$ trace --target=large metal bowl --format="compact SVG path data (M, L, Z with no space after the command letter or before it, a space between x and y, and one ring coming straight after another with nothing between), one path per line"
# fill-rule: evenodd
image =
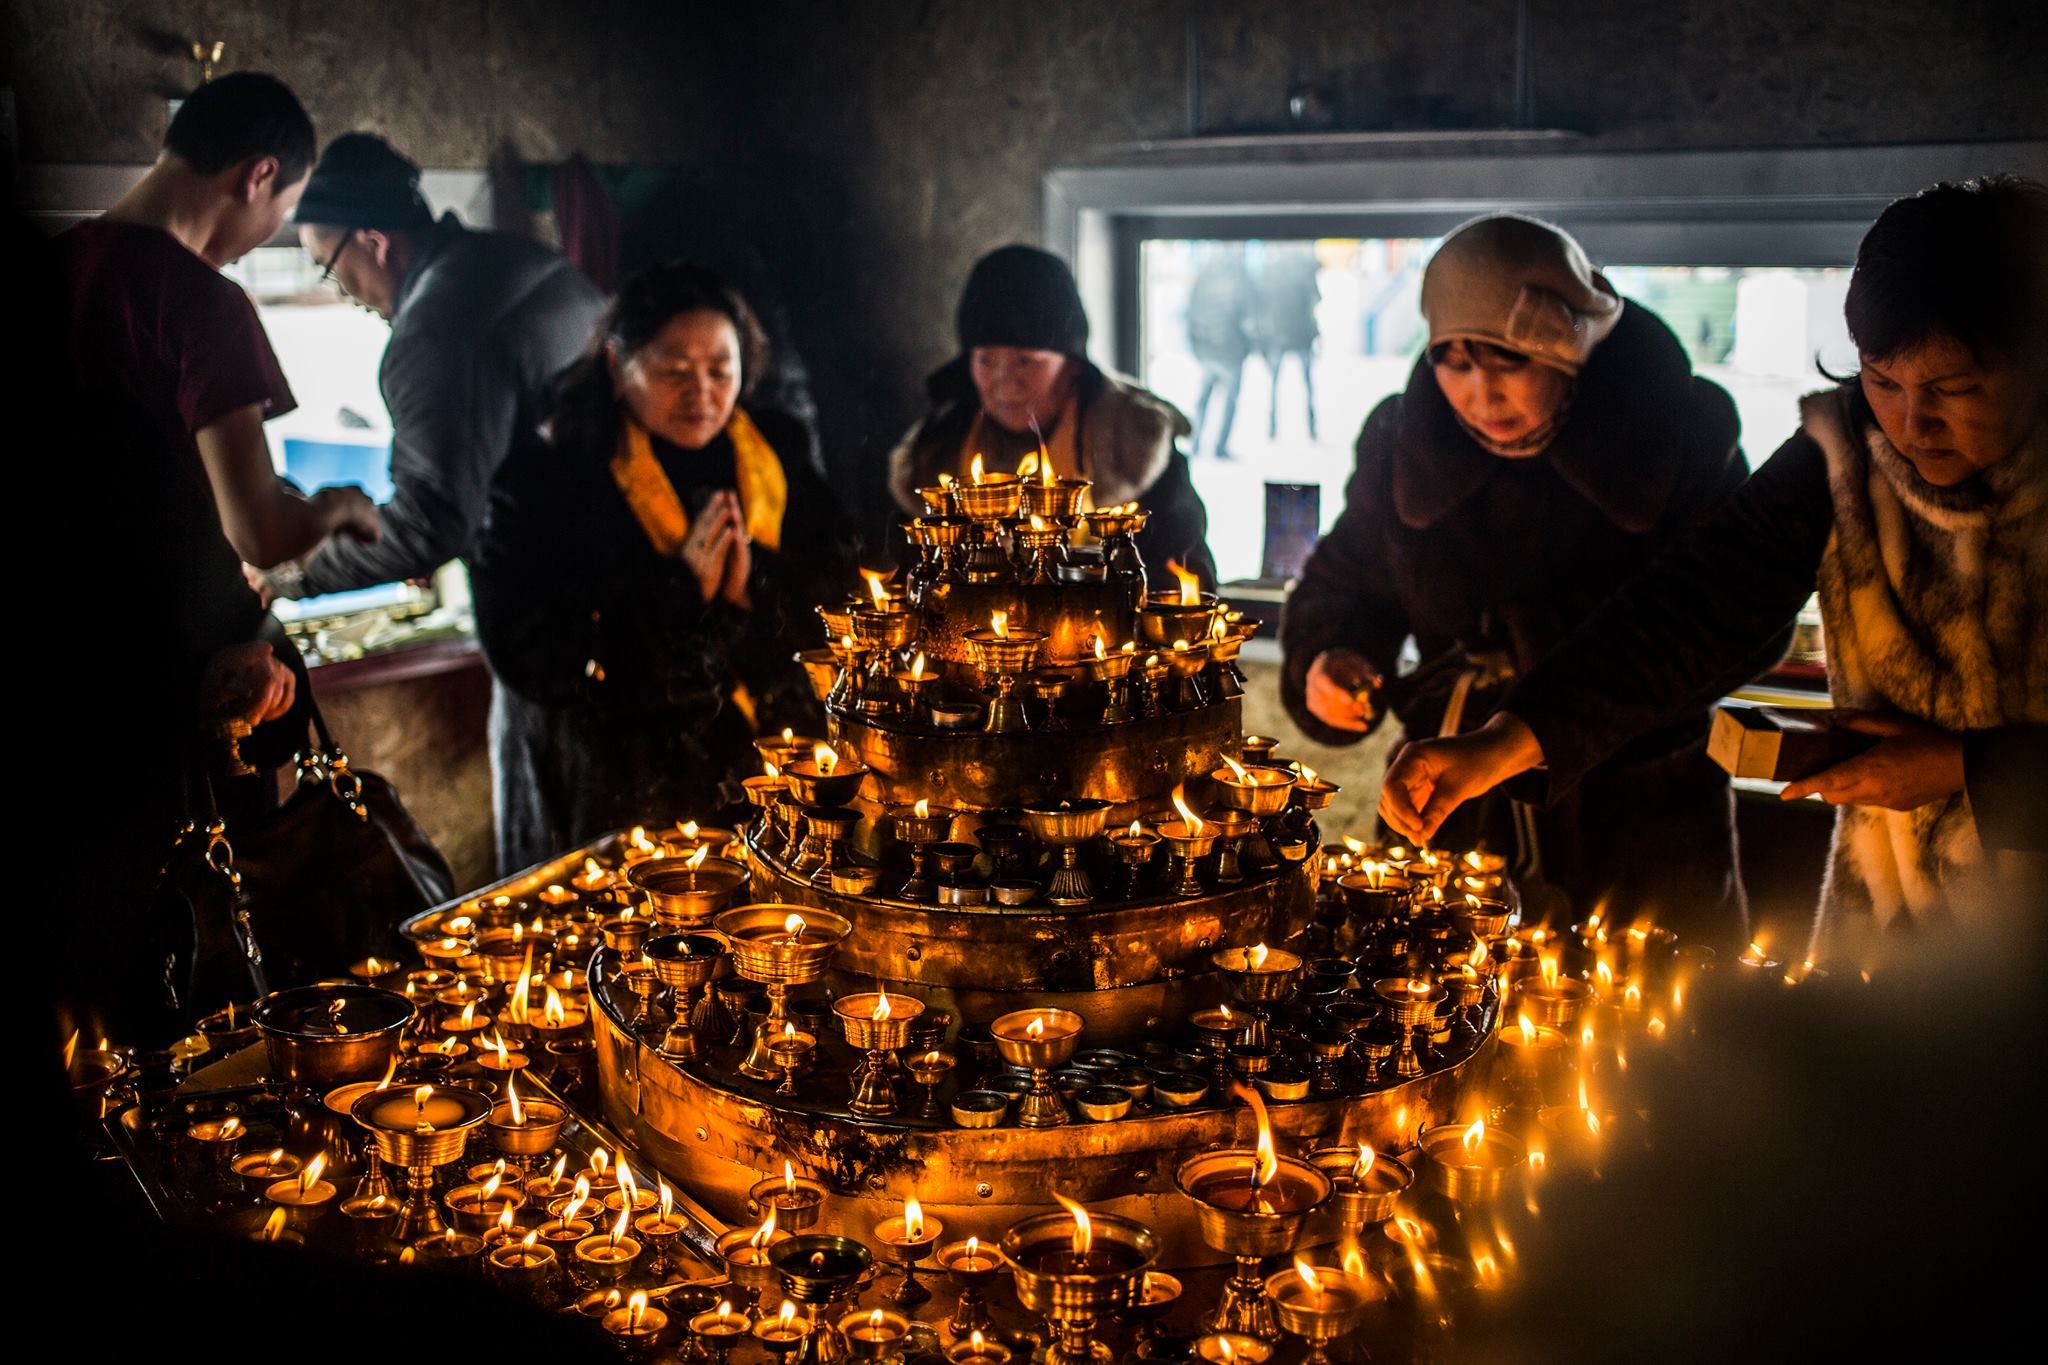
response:
M297 987L271 994L256 1004L252 1016L265 1041L271 1080L323 1092L343 1084L382 1076L395 1055L400 1035L416 1014L414 1005L400 994L363 985L338 983Z

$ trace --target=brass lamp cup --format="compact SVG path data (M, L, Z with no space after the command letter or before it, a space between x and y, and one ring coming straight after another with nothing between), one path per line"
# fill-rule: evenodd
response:
M903 520L901 525L907 537L919 548L954 548L963 542L972 522L966 518L942 514ZM948 489L945 501L946 508L950 509L952 498Z
M1091 534L1100 540L1115 536L1132 536L1142 531L1150 515L1148 511L1116 511L1098 510L1083 514L1083 519Z
M746 892L752 878L748 867L725 858L711 857L695 867L686 866L683 858L646 859L626 869L628 884L646 896L657 923L670 928L700 928L710 923L716 914Z
M1377 873L1360 871L1345 874L1337 880L1338 891L1348 912L1362 919L1375 920L1387 918L1402 913L1410 900L1410 883L1404 875L1390 871Z
M803 670L814 700L821 703L829 696L839 671L838 657L832 649L822 647L796 651L791 657Z
M1526 1013L1539 1025L1555 1028L1569 1035L1576 1032L1581 1015L1592 1001L1593 991L1585 981L1562 975L1552 984L1545 985L1539 974L1530 974L1517 979L1513 984L1512 1007L1517 1013Z
M851 923L842 916L810 906L764 903L722 912L714 921L716 929L729 941L734 968L744 978L770 985L801 985L820 979L841 941L852 931ZM799 937L791 937L782 927L791 914L801 915L806 924Z
M1311 812L1326 809L1343 788L1320 777L1311 782L1297 778L1291 795L1294 803Z
M1520 1140L1492 1125L1485 1127L1476 1151L1466 1145L1468 1125L1449 1123L1422 1129L1417 1142L1426 1160L1425 1172L1430 1186L1456 1203L1485 1203L1497 1198L1509 1174L1525 1164L1527 1149Z
M779 1279L774 1266L764 1255L756 1260L751 1254L753 1239L759 1233L756 1228L744 1227L734 1229L720 1236L715 1243L715 1252L723 1264L732 1283L745 1291L752 1297L778 1287ZM791 1239L794 1234L779 1228L766 1240L768 1252Z
M460 1122L436 1126L429 1132L377 1126L370 1121L371 1112L397 1094L405 1094L403 1086L360 1096L351 1108L351 1117L370 1133L379 1158L389 1164L415 1170L450 1164L461 1156L471 1132L486 1120L493 1107L489 1098L480 1092L459 1086L434 1086L434 1099L452 1099L465 1110Z
M857 760L841 759L830 773L820 773L814 759L807 757L793 762L783 768L783 777L789 789L800 804L811 807L846 807L857 795L871 769Z
M953 485L955 504L960 514L976 522L989 523L1015 519L1020 511L1023 493L1020 483L1014 475L985 475L983 482Z
M792 1299L810 1305L825 1305L865 1275L873 1263L873 1254L865 1244L848 1237L824 1234L805 1234L771 1246L770 1260Z
M1445 990L1439 985L1432 984L1427 992L1415 992L1406 987L1411 978L1386 978L1373 983L1374 992L1388 1021L1396 1026L1411 1028L1432 1021L1437 1006L1445 997Z
M906 610L879 610L871 606L854 608L851 613L852 632L858 644L870 649L898 649L915 637L919 619L917 615Z
M915 846L928 845L947 841L959 812L950 808L928 805L926 815L918 816L912 804L889 807L887 812L893 834L902 843Z
M1260 765L1247 767L1253 781L1241 781L1229 768L1219 768L1208 774L1216 786L1219 801L1225 806L1263 817L1277 814L1287 806L1296 782L1296 774L1286 769Z
M1273 1187L1295 1182L1308 1185L1311 1197L1298 1208L1279 1210L1232 1209L1213 1203L1197 1191L1222 1176L1239 1185L1259 1156L1253 1148L1229 1148L1201 1153L1183 1162L1176 1173L1176 1186L1193 1203L1202 1237L1214 1249L1241 1259L1258 1259L1293 1252L1307 1218L1329 1198L1335 1187L1330 1175L1305 1160L1280 1156Z
M951 482L920 487L916 490L930 518L949 518L957 511L956 489L960 486Z
M1412 1168L1393 1156L1377 1154L1362 1183L1354 1178L1358 1155L1356 1147L1322 1147L1307 1153L1307 1160L1332 1178L1334 1187L1330 1205L1344 1229L1355 1232L1367 1226L1384 1222L1391 1217L1400 1198L1412 1187L1415 1177Z
M1027 805L1022 810L1022 819L1035 838L1047 846L1062 848L1083 844L1101 835L1106 825L1112 803L1094 798L1075 798L1048 805Z
M729 949L723 941L709 934L665 934L649 940L643 947L658 981L672 990L690 992L698 990L730 969Z
M1177 679L1186 680L1197 676L1210 661L1207 643L1191 644L1186 648L1170 648L1162 652L1161 656L1171 674Z
M773 763L779 770L800 759L811 756L816 747L826 742L820 737L793 735L786 741L779 735L761 737L754 740L754 746L764 762Z
M833 1002L833 1010L849 1046L869 1051L896 1051L907 1044L912 1023L923 1012L924 1004L913 997L886 993L869 992L843 996ZM889 1018L877 1019L872 1016L878 1002L884 999L889 1003Z
M1010 1065L1039 1071L1048 1071L1064 1065L1078 1049L1084 1022L1079 1014L1067 1009L1020 1009L999 1017L989 1025L999 1054ZM1043 1018L1047 1025L1044 1036L1033 1038L1026 1031L1031 1022Z
M526 1099L520 1104L526 1121L522 1124L514 1124L509 1102L500 1102L492 1108L486 1119L488 1134L494 1148L505 1155L524 1158L542 1155L553 1148L567 1122L567 1112L564 1106L540 1099Z
M1120 681L1128 677L1138 657L1135 652L1126 652L1119 649L1110 651L1099 657L1085 657L1080 661L1094 680L1100 682Z
M1015 675L1030 668L1046 638L1042 632L1013 628L1007 636L999 636L991 629L977 629L965 633L964 639L974 666L985 675Z
M1154 1233L1132 1219L1108 1213L1090 1213L1095 1256L1101 1256L1101 1268L1041 1269L1049 1261L1057 1265L1062 1252L1070 1256L1075 1221L1065 1213L1046 1213L1026 1218L1007 1229L997 1247L1009 1265L1018 1299L1025 1308L1062 1324L1089 1324L1136 1309L1142 1297L1145 1274L1156 1261L1160 1250Z
M1459 902L1451 902L1447 907L1454 926L1461 932L1482 940L1490 940L1500 937L1505 931L1513 911L1511 906L1497 899L1482 897L1471 897Z
M1176 640L1185 640L1192 644L1206 638L1217 607L1217 599L1214 594L1202 593L1196 603L1183 603L1177 594L1154 594L1148 595L1139 608L1137 619L1138 637L1143 644L1162 651L1170 650Z
M852 614L853 602L836 604L819 604L816 609L818 615L825 625L829 642L835 644L853 634Z
M1252 950L1244 947L1231 947L1217 950L1211 954L1211 962L1228 977L1234 997L1242 1003L1255 1006L1269 1005L1285 999L1293 992L1303 970L1303 960L1298 954L1282 949L1270 949L1260 965L1254 967Z
M1081 496L1092 487L1092 481L1085 479L1061 478L1049 483L1037 480L1025 480L1022 485L1022 514L1027 516L1035 515L1046 518L1070 518L1076 516Z
M398 993L362 985L340 983L289 988L267 996L255 1006L251 1014L264 1039L272 1081L323 1093L348 1082L377 1078L386 1072L397 1051L400 1036L416 1017L414 1004Z
M1361 1326L1385 1296L1378 1281L1333 1267L1315 1267L1322 1293L1311 1291L1291 1266L1266 1278L1265 1295L1272 1304L1280 1328L1309 1342L1311 1350L1303 1365L1326 1365L1329 1359L1323 1347Z

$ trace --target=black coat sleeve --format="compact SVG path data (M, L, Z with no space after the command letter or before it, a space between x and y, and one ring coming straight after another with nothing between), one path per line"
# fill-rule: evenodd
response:
M1208 519L1206 507L1192 482L1187 458L1175 447L1161 476L1138 499L1139 506L1150 514L1145 528L1134 538L1151 584L1172 583L1167 563L1170 558L1198 576L1205 589L1214 589L1218 577L1207 539Z
M1824 455L1811 439L1800 433L1789 440L1712 515L1584 621L1508 697L1501 708L1530 725L1544 753L1552 801L1631 739L1708 703L1742 681L1814 590L1819 561L1833 524Z
M1389 465L1399 410L1397 397L1386 400L1369 416L1358 437L1354 472L1347 485L1345 510L1312 552L1287 600L1281 626L1283 703L1296 726L1315 742L1339 746L1357 741L1362 734L1328 727L1309 711L1305 702L1306 677L1317 656L1334 647L1356 651L1390 679L1411 626L1403 603L1390 589L1392 576L1386 561L1386 529L1391 518ZM1381 708L1373 725L1386 714Z
M2048 852L2048 786L2042 779L2048 772L2048 725L2014 725L1964 732L1965 788L1983 845L1988 849L2038 853Z

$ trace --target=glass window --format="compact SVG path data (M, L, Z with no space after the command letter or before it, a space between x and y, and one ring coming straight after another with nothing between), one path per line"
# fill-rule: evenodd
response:
M1194 425L1192 476L1210 511L1210 542L1223 580L1259 578L1269 564L1266 516L1269 483L1318 490L1317 517L1325 530L1340 512L1358 430L1375 404L1403 388L1427 338L1419 308L1420 274L1439 239L1416 237L1235 240L1146 238L1139 250L1139 376L1146 386L1180 407ZM1758 463L1795 429L1797 398L1827 383L1815 363L1841 374L1856 361L1841 317L1848 270L1643 264L1606 267L1617 290L1662 315L1690 351L1696 369L1729 389L1742 418L1745 451ZM1301 515L1298 495L1284 501L1291 515Z

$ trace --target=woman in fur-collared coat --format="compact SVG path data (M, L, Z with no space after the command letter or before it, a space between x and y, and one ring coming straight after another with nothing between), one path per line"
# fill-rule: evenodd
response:
M1498 213L1468 223L1447 237L1425 271L1421 298L1431 340L1405 391L1380 403L1361 430L1344 512L1311 556L1284 609L1282 700L1309 737L1335 745L1356 741L1392 713L1416 739L1477 727L1516 676L1526 673L1679 531L1711 513L1746 477L1735 408L1723 389L1694 374L1682 345L1655 313L1619 297L1566 233L1534 219ZM1511 856L1531 916L1565 922L1604 906L1611 919L1655 918L1695 941L1741 943L1744 901L1734 849L1729 782L1704 753L1709 695L1602 763L1567 798L1546 804L1500 796L1474 807L1443 835L1446 847L1484 846ZM1763 640L1722 682L1738 686L1776 658ZM1403 644L1414 639L1421 668L1397 677Z
M2048 487L2048 185L2004 176L1934 187L1891 204L1864 237L1844 306L1861 373L1803 403L1801 427L1721 510L1587 621L1473 734L1409 746L1390 769L1381 811L1396 827L1423 836L1463 800L1541 764L1551 792L1566 791L1607 754L1675 713L1819 587L1832 698L1871 742L1863 752L1785 788L1786 798L1816 795L1841 807L1815 932L1805 949L1860 968L1879 949L1862 930L2037 911L2048 835Z
M1170 582L1169 559L1197 574L1205 588L1214 587L1215 569L1206 541L1207 515L1178 444L1191 430L1185 417L1167 401L1098 368L1085 355L1089 326L1072 274L1061 259L1036 248L1012 244L977 261L963 291L955 319L961 352L927 380L929 408L889 456L890 497L905 515L923 510L916 489L938 482L941 473L965 481L976 453L990 472L1009 472L1043 445L1060 478L1087 477L1097 508L1134 502L1152 515L1136 541L1150 580Z

